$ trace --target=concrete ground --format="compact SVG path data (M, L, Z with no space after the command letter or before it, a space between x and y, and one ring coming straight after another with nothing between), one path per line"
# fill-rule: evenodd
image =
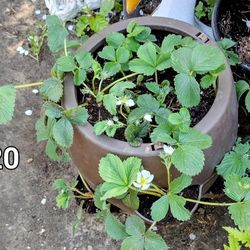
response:
M41 104L40 96L32 93L32 89L18 90L15 116L12 122L7 126L0 126L0 148L4 149L8 146L14 146L19 149L21 158L20 166L15 171L0 170L0 250L22 250L29 249L36 250L40 249L51 250L106 250L120 249L120 243L110 240L105 233L102 222L98 221L94 215L85 214L83 222L74 239L72 235L71 226L74 220L74 216L77 206L73 203L70 209L65 211L56 208L55 203L56 192L52 188L53 181L58 178L64 178L71 181L78 175L72 164L53 163L45 156L44 145L36 142L34 124L39 115ZM43 51L40 64L29 57L20 55L15 49L23 43L30 27L34 26L35 20L45 14L42 2L37 1L34 6L34 1L24 0L0 0L0 85L8 83L21 84L49 78L52 61L47 50ZM228 217L222 209L218 213L212 210L210 212L201 216L195 217L193 221L168 226L161 229L163 235L170 243L171 249L222 249L223 242L227 239L221 226L228 225ZM35 8L43 11L38 17L34 13ZM31 109L34 113L30 116L26 116L25 111ZM194 241L189 238L190 232L196 235ZM41 199L46 199L46 204L41 204Z

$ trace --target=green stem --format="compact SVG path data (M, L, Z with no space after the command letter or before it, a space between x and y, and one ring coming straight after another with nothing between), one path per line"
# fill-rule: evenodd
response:
M147 194L159 197L162 197L162 195L158 193L145 190L139 190L139 192L143 194ZM136 191L138 191L137 189Z
M120 70L123 76L126 77L126 75L122 69Z
M93 192L92 191L85 180L80 173L81 182L82 181L85 187L89 192L90 193L92 194Z
M151 225L148 230L151 231L156 224L158 222L154 221Z
M71 191L75 192L81 195L82 196L86 197L90 197L90 199L93 195L92 194L90 195L84 193L75 188L70 187Z
M64 48L65 56L68 56L67 47L67 39L65 37L64 42Z
M125 76L111 83L102 90L102 92L105 92L106 91L117 83L122 81L128 78L130 78L139 74L140 73L132 73L132 74Z
M82 83L85 88L88 89L88 90L92 96L96 98L96 96L92 90L84 83Z
M103 81L103 79L100 80L102 81L100 81L98 90L100 93L102 85ZM94 87L94 86L93 85L93 87Z
M30 87L34 87L43 85L43 82L36 82L34 83L24 84L20 85L16 85L15 88L17 89L21 89Z
M237 204L242 204L245 202L241 202L227 203L218 203L208 202L197 200L192 199L188 198L185 198L184 196L185 201L189 202L194 203L205 205L216 206L229 206L239 203Z
M127 118L125 114L124 114L122 110L123 106L124 105L120 105L120 113L126 121L127 119Z
M158 193L153 192L146 190L138 190L135 188L131 186L130 185L130 189L135 190L133 191L139 192L145 194L149 194L155 196L161 197L162 195Z
M156 189L154 190L159 191L157 192L163 195L166 195L166 193L164 192L158 187L154 184L150 184Z
M84 196L84 197L79 195L78 197L77 195L75 196L75 195L71 197L73 198L86 199L92 199L94 197L88 197Z
M92 88L95 93L95 79L97 78L93 77L92 82Z
M170 173L171 161L170 163L166 163L167 173L167 178L168 190L170 193L170 188L171 178Z
M155 72L155 80L158 85L158 75L156 70Z

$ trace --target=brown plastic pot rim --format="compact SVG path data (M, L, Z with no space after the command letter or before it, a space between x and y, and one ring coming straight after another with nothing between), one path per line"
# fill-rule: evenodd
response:
M203 34L202 32L190 25L181 21L169 18L146 16L148 17L142 17L121 21L112 25L100 32L94 35L88 39L80 50L84 50L92 52L96 50L104 41L106 34L115 31L124 31L130 21L134 21L140 24L151 27L151 28L160 30L161 28L172 33L174 33L189 36L199 41L197 35ZM204 133L209 134L212 128L219 124L220 117L223 115L227 108L233 89L233 82L231 70L225 58L226 69L218 76L218 86L215 99L210 109L201 121L193 127ZM86 139L89 139L101 147L111 152L121 154L128 155L147 156L149 157L158 155L159 151L153 151L151 143L144 143L139 147L132 147L127 142L112 138L107 137L106 135L96 136L93 131L93 126L88 122L85 126L75 126L79 130L85 135ZM67 74L65 80L65 86L64 91L67 95L64 94L63 104L65 108L71 108L79 105L77 101L76 91L71 74ZM215 42L204 34L209 39L207 43L216 47L218 47Z

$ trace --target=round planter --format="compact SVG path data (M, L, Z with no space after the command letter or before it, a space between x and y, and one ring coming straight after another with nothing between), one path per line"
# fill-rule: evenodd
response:
M166 170L158 156L159 152L151 147L151 144L145 143L138 147L132 147L126 142L104 136L96 136L93 131L93 127L88 123L84 126L75 126L74 131L74 142L70 149L72 159L79 171L93 189L102 182L98 172L98 166L100 159L108 153L113 153L124 159L131 156L141 157L144 167L155 175L154 182L162 187L166 187ZM226 68L220 75L218 81L218 88L215 100L211 108L204 118L194 127L202 132L210 134L213 140L213 145L205 151L205 156L206 160L204 170L198 175L193 178L193 185L205 186L203 191L206 191L214 180L214 171L215 167L221 160L226 152L230 150L236 139L238 123L238 113L236 95L232 75L228 64ZM206 35L190 25L183 22L167 18L151 17L142 17L133 19L138 23L150 27L154 30L159 30L191 37L201 42L204 42L216 46L216 43L211 40ZM106 35L113 31L124 32L131 19L129 19L112 25L100 32L94 35L82 46L81 50L93 52L99 49L104 43ZM71 108L78 105L76 90L73 83L72 75L68 74L65 79L63 106L66 108ZM114 200L111 202L127 211L132 211L122 205L120 201ZM173 167L171 174L174 179L181 174Z
M218 41L224 38L218 26L219 20L222 13L226 11L223 6L223 4L227 1L225 0L217 0L215 4L212 16L212 29L215 40ZM250 72L250 64L242 63L240 65L241 67L249 72Z

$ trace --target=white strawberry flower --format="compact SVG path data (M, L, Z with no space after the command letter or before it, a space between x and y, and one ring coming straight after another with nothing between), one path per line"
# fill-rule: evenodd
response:
M125 104L127 107L131 107L135 105L135 103L132 99L128 99L130 100L127 100Z
M146 170L143 170L137 174L137 180L132 184L137 188L143 190L145 190L149 188L153 180L154 176L150 172Z
M115 123L111 120L108 120L107 123L108 126L111 126Z
M118 100L116 104L118 106L122 105L122 101L120 100Z
M144 117L144 119L150 122L152 122L152 116L149 114L145 114Z
M173 147L165 145L163 145L163 149L165 154L169 156L172 155L175 150Z
M123 105L123 104L128 107L131 107L135 105L135 103L132 99L128 99L125 95L124 97L119 98L116 104L118 106Z

